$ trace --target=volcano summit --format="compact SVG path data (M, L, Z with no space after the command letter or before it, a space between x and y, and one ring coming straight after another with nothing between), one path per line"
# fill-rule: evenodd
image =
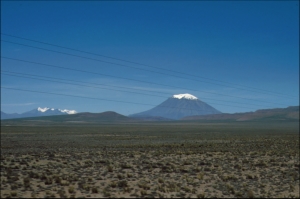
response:
M161 117L171 119L179 119L187 116L204 115L216 114L220 114L221 112L204 102L200 100L196 97L190 94L176 94L178 95L174 95L163 102L157 106L147 111L130 115L130 117L140 118L147 117Z

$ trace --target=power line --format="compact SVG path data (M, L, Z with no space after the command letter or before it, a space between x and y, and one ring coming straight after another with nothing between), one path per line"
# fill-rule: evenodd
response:
M28 47L46 51L53 52L70 56L78 57L81 58L100 62L130 68L141 70L154 73L170 76L183 79L190 80L198 82L202 82L215 85L226 86L230 88L234 88L247 91L254 92L262 93L266 94L266 92L273 93L275 94L269 94L267 95L272 95L279 96L287 98L291 98L295 99L295 97L294 96L290 96L283 94L264 90L260 89L255 89L258 90L263 90L261 91L253 91L254 88L249 87L247 87L252 89L253 90L231 86L229 86L222 84L215 83L204 81L192 79L187 78L175 75L159 72L142 68L112 62L96 59L78 55L52 50L38 47L9 41L3 40L1 40L1 41L9 43ZM48 44L44 42L37 42L39 43L43 43L45 44L54 46L71 50L87 53L87 52L82 51L69 48L56 45ZM176 71L165 69L164 69L157 67L145 65L146 66L159 69L165 70L182 74L188 74ZM208 79L211 81L216 81L221 82L223 81L214 80L207 78L196 76L197 77L199 78ZM98 55L93 53L88 53L89 54L91 54ZM235 85L231 83L230 83L226 83L228 84ZM194 76L196 75L189 75L190 76ZM132 62L130 63L134 63L136 62ZM118 60L120 59L115 59ZM120 60L123 61L125 60ZM143 64L138 64L141 65ZM245 87L247 86L242 86Z
M70 68L66 67L52 65L29 61L17 59L1 56L1 58L7 59L24 62L41 65L50 67L61 68L68 70L70 70L87 73L99 75L111 77L115 78L122 79L139 82L146 83L163 86L171 87L176 88L183 89L191 91L196 91L201 92L218 95L231 97L236 98L244 99L246 100L257 101L267 103L283 105L284 104L279 103L263 101L264 100L250 99L242 97L235 96L223 94L216 93L205 91L203 91L191 89L180 87L168 85L155 83L146 81L131 79L132 78L127 78L110 75L105 74L101 73L92 72L83 70L75 69Z
M38 43L44 44L61 48L75 51L79 52L93 55L107 58L111 59L125 62L139 65L157 69L168 71L195 77L209 80L213 81L220 82L228 84L235 85L247 88L264 91L267 92L274 93L286 96L289 96L287 95L276 92L251 87L238 84L234 84L229 82L213 79L201 76L190 74L178 71L167 69L150 65L137 62L135 62L123 59L113 57L99 54L97 53L89 52L72 48L54 44L49 43L35 40L22 37L4 33L0 33L3 35L5 35L7 36L21 39Z
M58 81L36 78L37 77L47 78L60 80L67 81L83 83L94 85L99 85L97 84L93 84L86 82L70 80L58 78L49 77L36 75L29 74L23 73L19 73L8 71L1 70L1 74L5 75L18 77L31 79L35 79L45 81L62 83L66 84L82 86L87 87L98 88L108 90L113 90L121 92L131 93L143 95L153 96L157 97L166 98L166 96L156 95L154 95L142 93L128 91L113 89L106 88L95 86L90 86L79 84L69 83ZM243 103L235 102L235 103L252 105L259 106L264 106L262 105L255 104ZM213 99L211 100L226 102L230 102L225 100L220 100ZM11 73L16 74L18 75L6 74L4 73ZM21 75L33 76L35 77L29 77L23 76ZM227 105L224 106L230 106L234 107L238 107L237 106ZM242 108L251 108L249 107L241 107ZM202 98L205 99L212 99L210 98ZM218 105L223 105L225 104L216 104ZM213 103L215 104L217 103Z
M62 94L58 93L46 92L42 91L38 91L23 89L12 88L1 86L1 88L11 90L25 91L26 92L41 93L48 94L62 96L75 97L80 98L91 99L104 101L108 101L122 103L133 104L138 105L153 106L157 106L157 105L142 103L131 102L118 100L114 100L102 98L87 97L75 95ZM170 108L178 109L178 107L165 106L161 106L161 107ZM195 111L195 109L179 108L182 109ZM215 113L216 112L210 111L211 113ZM241 107L244 108L246 107Z
M11 73L20 75L24 75L38 77L51 79L55 79L59 80L75 82L83 83L93 85L103 85L109 87L123 88L128 89L132 89L142 91L149 91L147 90L141 89L137 89L124 87L108 85L107 84L91 83L87 82L70 80L66 79L58 78L43 76L30 74L26 73L22 73L9 71L1 70L2 75L4 71L6 73ZM158 95L144 94L146 93L130 92L132 93L144 95L146 95L158 97L166 98L166 96ZM201 97L201 99L208 99L217 101L228 102L233 102L231 101L221 100L204 97ZM235 102L233 103L245 104L259 106L264 106L265 108L265 105L254 104L248 103ZM131 91L126 91L118 90L117 91L125 92L129 92ZM161 93L170 95L170 93L166 93L160 92ZM106 89L108 88L99 87L98 88ZM114 89L107 89L110 90L116 90ZM10 76L14 76L16 75L12 75Z
M6 75L18 77L21 77L30 79L34 79L46 81L62 83L66 84L75 85L83 86L87 87L98 88L109 90L113 90L123 92L138 94L146 95L150 96L163 97L159 95L154 95L142 93L135 92L129 91L125 91L114 89L105 88L97 86L92 86L77 84L64 82L60 81L52 80L43 79L34 77L27 77L19 75L6 74L2 72L7 72L5 71L1 72L1 74ZM71 81L73 80L69 80L61 79L60 80L67 81ZM81 82L82 83L86 83L90 84L91 83L85 82ZM47 78L49 77L45 77L41 76L39 77ZM80 81L72 81L74 82L78 82ZM58 78L52 78L55 79L60 79ZM33 76L37 76L35 75L30 75ZM27 75L29 74L24 74ZM9 73L11 73L10 71Z
M164 84L160 84L152 82L145 81L132 79L130 78L119 77L117 76L104 74L102 73L86 71L84 70L74 69L66 67L57 66L46 64L34 62L23 60L11 58L1 56L1 58L9 59L19 61L31 63L47 66L59 68L62 68L75 71L88 73L93 74L101 75L104 76L113 77L115 78L127 80L140 82L145 83L157 85L170 87L182 89L188 89L186 88L173 86ZM196 91L198 90L189 89L188 90L192 91Z

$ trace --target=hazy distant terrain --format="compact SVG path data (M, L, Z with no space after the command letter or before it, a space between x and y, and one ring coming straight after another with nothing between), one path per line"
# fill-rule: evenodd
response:
M261 120L298 120L299 122L299 106L289 106L291 107L284 108L268 109L258 110L254 112L241 113L227 114L225 114L227 113L202 116L191 116L183 118L181 119L184 120L198 120L196 121L205 120L222 120L226 121L227 120L236 121L240 121Z
M11 113L11 114L1 111L1 120L6 119L24 118L29 117L37 117L44 116L59 115L63 115L74 114L78 113L74 110L60 109L49 108L45 107L45 108L38 107L38 108L28 111L25 112L20 114L16 113Z
M96 125L102 123L138 123L147 121L152 122L168 122L173 123L177 120L166 119L168 118L150 116L138 117L128 117L117 113L112 111L108 111L101 113L82 113L67 115L61 115L49 116L37 117L25 118L13 119L1 120L1 125L58 125L79 124L86 123L92 125ZM227 113L202 116L195 116L187 117L180 119L183 121L193 120L199 122L215 121L224 122L237 121L241 122L246 121L284 121L288 120L295 121L299 121L299 106L293 106L293 107L273 109L258 110L254 112L243 113L225 114Z

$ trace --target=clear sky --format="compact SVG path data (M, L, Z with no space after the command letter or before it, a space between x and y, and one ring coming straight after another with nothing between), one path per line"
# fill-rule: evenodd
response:
M126 115L150 109L174 94L189 93L219 110L226 113L253 111L259 109L283 107L299 105L299 1L293 1L177 1L171 2L153 1L132 2L80 1L1 1L1 86L10 88L105 99L150 104L150 106L53 95L42 93L35 93L1 88L1 110L7 113L21 113L39 107L70 109L80 112L93 112L114 111ZM91 87L10 76L7 71L50 77L52 81L56 78L85 82L75 84L85 84ZM6 34L94 53L89 54L57 47L9 36ZM8 59L10 58L92 72L87 73ZM100 84L106 84L108 89L116 89L121 91L94 88ZM95 54L121 59L129 62L99 56ZM129 67L134 67L159 72L156 73ZM28 46L33 46L54 51L47 51ZM136 94L132 92L144 93L149 95ZM147 64L158 68L148 68ZM176 73L162 69L181 72ZM59 51L67 54L52 52ZM156 83L151 84L142 81Z

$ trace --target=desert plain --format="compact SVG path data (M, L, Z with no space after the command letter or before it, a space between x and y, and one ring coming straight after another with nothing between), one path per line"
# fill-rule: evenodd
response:
M299 121L270 122L262 121L240 122L196 122L182 121L174 122L106 123L84 123L76 122L62 123L48 122L46 120L28 123L19 123L1 122L1 198L105 198L211 198L215 197L228 198L276 198L280 197L291 198L299 198Z

